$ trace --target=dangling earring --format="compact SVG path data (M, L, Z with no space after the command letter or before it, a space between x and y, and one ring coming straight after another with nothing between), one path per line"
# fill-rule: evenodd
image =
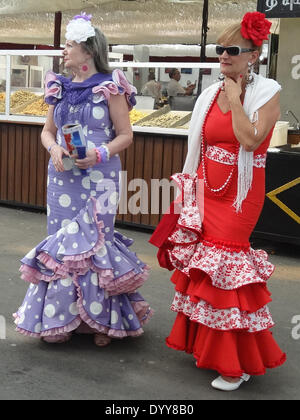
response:
M250 62L248 62L248 73L246 81L247 81L247 84L251 84L254 80L254 64Z
M218 77L218 79L221 83L221 90L224 91L224 85L225 75L222 73L220 73Z
M220 73L218 77L219 82L220 81L224 81L225 77L223 73Z

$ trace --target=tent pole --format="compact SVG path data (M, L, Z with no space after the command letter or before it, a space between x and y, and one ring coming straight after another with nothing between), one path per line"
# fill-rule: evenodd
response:
M61 41L61 28L62 16L62 12L58 11L60 12L55 12L54 32L54 49L60 49ZM55 73L59 73L59 62L60 58L58 57L54 57L53 64L53 70Z
M209 0L204 0L203 6L202 21L202 26L201 43L201 47L200 62L205 62L206 60L206 53L207 33L209 29L208 26L208 6ZM201 93L202 89L202 83L203 73L201 68L199 71L199 77L197 95L198 97Z

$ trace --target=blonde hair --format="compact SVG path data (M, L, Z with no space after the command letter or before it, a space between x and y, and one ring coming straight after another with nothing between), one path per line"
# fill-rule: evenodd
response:
M260 55L262 52L262 46L257 46L253 43L251 39L247 39L242 36L241 31L241 25L240 23L238 24L234 24L226 28L220 35L217 40L217 44L229 43L231 44L238 43L241 41L246 41L250 44L252 49L259 51Z

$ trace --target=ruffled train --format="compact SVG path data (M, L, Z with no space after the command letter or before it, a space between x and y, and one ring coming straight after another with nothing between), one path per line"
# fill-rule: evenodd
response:
M175 179L182 181L186 200L183 204L180 214L176 217L174 213L164 216L150 242L159 247L158 260L162 267L175 271L171 279L175 286L175 295L171 308L177 315L172 331L166 341L167 346L191 354L196 358L198 367L217 370L221 375L239 377L246 373L250 375L264 375L267 368L273 368L282 365L286 359L286 355L282 352L274 339L270 330L274 325L268 306L271 296L266 283L275 268L269 261L265 251L252 249L249 243L226 242L203 236L199 220L199 211L193 195L193 188L196 178L185 174L176 174Z
M281 365L285 362L286 358L274 340L270 331L264 331L250 334L245 331L219 331L194 322L189 321L188 317L179 312L176 319L172 330L169 336L166 340L166 343L170 348L192 354L197 359L197 367L207 369L216 370L221 375L230 377L240 377L245 373L252 375L264 375L267 368L275 368Z
M138 259L137 255L127 248L134 242L115 231L111 241L105 241L104 224L101 215L97 211L97 201L91 198L77 216L65 227L47 238L31 251L22 259L21 276L24 280L31 283L22 305L14 316L18 331L25 335L33 337L46 337L64 334L77 330L103 333L111 337L122 338L129 336L140 336L143 332L142 326L151 318L153 312L149 305L136 290L147 280L149 273L149 267Z

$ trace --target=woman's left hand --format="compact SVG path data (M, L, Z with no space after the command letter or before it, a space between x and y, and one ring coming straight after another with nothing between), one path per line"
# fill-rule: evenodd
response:
M234 103L238 101L240 102L240 98L242 94L242 84L243 78L241 77L243 76L239 77L237 81L233 80L232 78L226 77L225 76L224 85L224 90L229 103Z
M76 159L75 162L76 166L80 169L87 169L93 167L97 162L97 157L96 152L92 149L86 151L86 157L83 159Z

